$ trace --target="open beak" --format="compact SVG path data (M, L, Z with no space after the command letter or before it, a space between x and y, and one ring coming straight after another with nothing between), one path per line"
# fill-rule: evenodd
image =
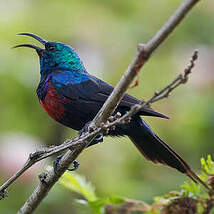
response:
M29 33L20 33L17 35L23 35L31 37L35 39L41 43L42 44L44 45L48 42L46 41L40 37L36 35ZM28 47L36 50L37 52L38 53L44 50L44 49L41 48L37 46L30 44L20 44L22 45L17 45L12 48L24 47Z
M37 46L30 44L20 44L22 45L17 45L12 48L24 47L28 47L36 50L37 52L38 53L44 50L44 49L41 48Z

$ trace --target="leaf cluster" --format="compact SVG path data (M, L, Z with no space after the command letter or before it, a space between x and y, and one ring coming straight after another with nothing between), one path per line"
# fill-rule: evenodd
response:
M201 214L210 213L212 208L214 205L214 193L205 191L200 185L191 181L185 181L181 187L179 191L172 191L162 196L155 197L153 204L149 205L143 201L139 201L116 196L102 197L97 196L95 189L91 183L87 181L84 177L75 173L66 172L60 179L59 183L73 192L78 193L81 197L81 199L76 200L76 202L90 209L93 214L130 214L135 213L158 214L168 214L173 213L177 214L182 213L196 213ZM210 186L214 191L214 163L212 160L210 155L208 155L207 159L201 158L201 171L199 177Z

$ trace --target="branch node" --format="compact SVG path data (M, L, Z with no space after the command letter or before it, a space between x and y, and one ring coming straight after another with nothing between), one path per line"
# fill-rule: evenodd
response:
M146 46L147 45L143 43L139 43L137 47L137 49L139 52L143 52Z
M97 128L95 123L92 121L88 127L88 132L91 133L97 129L95 128Z
M106 135L108 135L110 130L108 127L105 131Z
M3 189L0 193L0 200L4 199L4 198L8 197L8 190L7 189Z
M44 154L45 154L45 151L43 150L40 150L36 151L32 153L30 153L29 158L30 160L34 160L40 157Z
M47 183L46 178L47 180L48 173L44 172L45 173L41 173L38 177L41 183L47 185Z
M159 94L158 90L157 92L156 90L154 93L154 96L158 96Z
M115 116L117 119L121 117L121 113L119 112L117 112Z
M194 61L196 61L198 58L198 52L200 52L196 49L193 54L192 59Z
M114 116L110 116L108 119L109 122L111 122L115 121L115 117Z
M105 124L103 121L100 125L101 129L102 128L106 125Z
M144 44L139 44L138 47L138 55L140 59L139 64L140 69L144 63L148 60L151 54L150 50L148 49L148 45Z

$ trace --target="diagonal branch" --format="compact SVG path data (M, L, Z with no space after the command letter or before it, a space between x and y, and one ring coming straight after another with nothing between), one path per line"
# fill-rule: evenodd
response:
M68 150L62 158L59 164L58 173L56 174L53 170L40 176L40 182L30 197L23 206L18 213L21 214L33 213L37 207L42 201L47 194L60 177L66 170L69 166L78 156L91 141L101 129L102 125L107 121L109 117L116 108L123 96L126 91L129 87L136 75L147 61L151 55L157 48L168 36L177 26L180 22L191 9L199 0L184 0L180 7L179 7L166 23L158 32L147 44L143 44L139 45L138 51L134 59L108 99L103 106L93 121L94 125L91 127L96 127L94 132L92 128L92 133L85 137L81 144L76 143L79 145L73 150ZM142 108L141 105L137 105L138 107L132 108L131 112L137 111L137 108ZM144 105L152 102L148 101L146 104L142 102L141 104ZM2 189L5 190L6 186Z

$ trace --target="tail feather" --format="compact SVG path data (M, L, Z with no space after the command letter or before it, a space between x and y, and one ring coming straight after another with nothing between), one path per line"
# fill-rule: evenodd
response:
M162 113L156 111L151 108L146 108L146 107L142 109L139 113L140 115L147 116L159 117L162 118L169 119L169 117Z
M154 134L150 128L145 122L146 121L141 120L141 124L136 129L136 123L135 125L135 129L132 129L132 130L128 135L131 140L142 154L147 159L155 163L161 163L169 166L176 169L181 172L184 173L194 181L194 182L198 182L202 184L205 188L209 189L209 188L206 183L205 183L193 172L188 164L171 148L162 140L156 135Z
M176 169L183 173L186 173L190 168L188 164L175 152L165 143L157 136L155 135L149 135L145 136L145 135L140 139L139 140L138 136L128 136L131 140L142 154L143 154L146 159L151 161L157 164L157 163L161 163L167 165Z

